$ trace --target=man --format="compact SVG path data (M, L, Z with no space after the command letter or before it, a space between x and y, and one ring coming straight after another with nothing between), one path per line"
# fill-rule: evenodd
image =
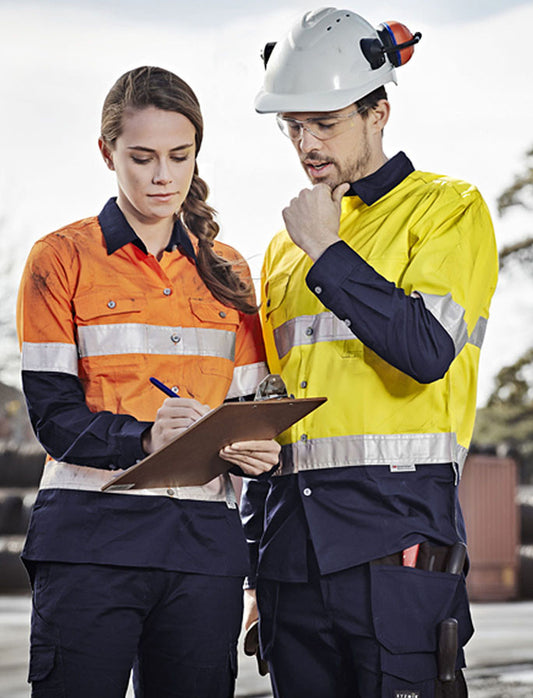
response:
M263 277L263 322L270 370L279 373L295 397L328 396L328 402L282 435L282 464L270 483L248 482L241 507L257 575L261 645L277 698L328 698L349 697L424 698L465 695L463 646L473 633L463 575L465 530L456 491L473 429L479 353L497 276L497 255L490 216L478 190L464 182L416 170L402 151L388 160L381 141L391 111L383 85L393 80L408 47L387 24L377 32L362 18L351 11L328 8L306 14L272 50L255 108L260 112L275 112L282 132L289 137L314 188L303 190L283 212L286 230L275 236L266 254Z

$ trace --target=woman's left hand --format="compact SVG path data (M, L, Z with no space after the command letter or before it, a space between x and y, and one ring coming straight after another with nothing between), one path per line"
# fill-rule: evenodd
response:
M281 447L276 441L270 440L255 440L253 441L236 442L225 447L219 451L219 456L224 459L240 467L245 474L251 476L257 476L270 470L278 463Z

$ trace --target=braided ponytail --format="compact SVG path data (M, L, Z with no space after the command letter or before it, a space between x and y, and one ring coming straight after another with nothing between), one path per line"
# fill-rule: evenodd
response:
M123 112L127 107L142 109L151 106L185 115L195 128L196 156L200 148L203 136L203 121L197 97L188 84L173 73L157 67L144 66L127 72L119 78L106 97L102 111L101 132L102 139L112 146L121 133ZM207 184L199 177L197 165L195 172L189 192L182 206L181 214L185 225L198 240L197 269L201 278L214 297L221 302L247 314L255 314L258 309L254 303L251 285L243 281L230 262L217 255L213 249L213 241L220 229L214 218L214 210L206 202L208 191Z
M213 242L220 229L214 218L215 210L206 203L208 192L208 187L204 180L199 177L196 165L194 176L187 196L182 205L182 216L184 224L198 240L197 267L199 274L207 287L215 298L224 304L234 307L244 313L253 314L257 312L257 306L251 302L253 297L251 286L241 279L229 261L217 255L213 249Z

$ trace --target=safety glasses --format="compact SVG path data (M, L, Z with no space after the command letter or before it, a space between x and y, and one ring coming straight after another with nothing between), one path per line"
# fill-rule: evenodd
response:
M313 117L308 119L302 120L286 117L280 114L276 116L278 126L284 135L288 137L291 141L299 141L302 137L304 129L314 137L322 141L328 140L341 134L351 127L349 121L357 114L365 113L366 107L355 109L347 114L340 116L331 116Z

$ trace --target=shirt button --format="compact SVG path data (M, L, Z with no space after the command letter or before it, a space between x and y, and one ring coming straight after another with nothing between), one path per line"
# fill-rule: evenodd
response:
M169 496L173 496L175 493L174 489L169 488L168 490L167 488L167 493Z
M314 331L312 327L308 327L307 329L306 327L305 334L308 336L312 336L314 333Z
M350 327L352 323L351 324L351 320L347 318L347 319L344 320L345 325L348 327Z
M308 384L305 380L300 383L300 387L305 389L306 388Z
M173 290L169 288L165 288L163 291L164 295L168 296L171 295L172 291Z
M300 438L300 439L302 442L306 442L308 439L308 435L306 434L302 434Z
M219 315L221 318L225 318L226 316L226 312L222 311L221 312L220 310Z
M181 341L181 337L176 333L175 333L171 335L171 341L176 344L180 342Z
M113 309L116 307L116 302L112 300L110 300L109 302L108 300L107 306L108 308Z
M304 496L308 497L311 496L312 492L313 491L309 488L305 488L303 491Z
M314 289L314 292L318 295L322 293L322 287L318 286L317 285Z

